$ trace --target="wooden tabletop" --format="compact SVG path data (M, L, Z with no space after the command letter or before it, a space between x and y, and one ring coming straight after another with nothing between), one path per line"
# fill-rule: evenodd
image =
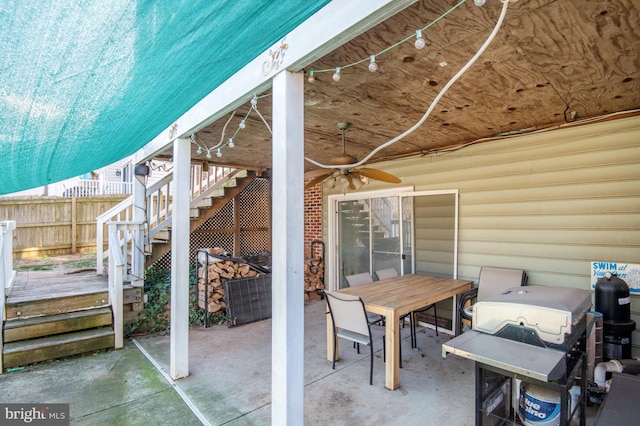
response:
M359 296L363 299L367 311L385 316L386 363L385 368L385 386L391 390L399 388L399 354L400 338L399 321L401 317L413 311L455 296L471 287L472 281L424 275L410 274L338 290L338 292ZM331 322L327 317L327 358L331 359L334 353Z
M444 300L470 288L472 282L467 280L459 280L450 278L413 274L376 281L358 286L341 289L339 292L360 296L363 300L368 311L382 315L391 309L396 311L399 315L403 315L431 304Z

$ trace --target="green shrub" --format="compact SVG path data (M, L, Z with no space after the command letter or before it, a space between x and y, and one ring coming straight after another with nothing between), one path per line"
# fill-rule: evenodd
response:
M143 332L154 334L170 331L170 313L171 273L170 269L158 269L151 267L146 272L144 291L147 299L137 321L126 325L125 335ZM197 307L197 283L196 268L192 266L190 270L189 287L189 326L204 325L204 310ZM226 322L227 318L223 311L210 316L210 324L222 324Z

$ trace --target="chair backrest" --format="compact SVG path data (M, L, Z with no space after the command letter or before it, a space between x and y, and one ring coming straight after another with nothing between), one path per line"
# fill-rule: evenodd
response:
M379 280L383 280L389 278L397 277L399 275L398 274L395 268L391 267L392 268L388 268L380 270L376 270L375 273L378 279Z
M340 329L354 332L366 336L370 336L370 330L364 303L360 297L342 293L334 292L325 292L326 299L329 309L330 314L333 320L334 326Z
M526 285L527 281L527 276L524 270L516 269L489 267L482 267L479 276L477 301L483 300L488 297L499 293L509 288Z
M347 281L350 287L351 287L367 283L373 282L371 275L367 272L363 273L345 276L345 278Z

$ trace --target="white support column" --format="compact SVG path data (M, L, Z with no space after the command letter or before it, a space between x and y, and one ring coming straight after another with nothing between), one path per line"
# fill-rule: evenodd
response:
M304 373L304 333L303 270L304 205L303 176L304 167L303 74L284 71L273 78L273 111L272 116L273 138L273 207L272 236L273 242L272 309L272 425L300 425L304 423L303 409Z
M173 157L174 161L173 174L173 198L172 203L173 209L171 239L171 287L170 350L170 376L175 380L189 375L188 351L189 315L189 253L190 219L189 213L190 199L190 171L191 149L189 139L178 139L174 141Z
M144 228L140 229L134 233L134 247L132 250L132 279L131 284L135 287L144 287L145 262L144 255L145 245ZM145 176L141 176L133 175L132 202L132 221L135 223L144 223L146 218L145 212L146 210L146 191Z

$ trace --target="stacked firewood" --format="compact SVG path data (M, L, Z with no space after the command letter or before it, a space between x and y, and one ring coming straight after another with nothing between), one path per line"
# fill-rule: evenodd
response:
M226 280L243 278L257 276L258 272L252 269L249 265L229 260L210 261L208 268L208 274L207 276L206 265L201 263L198 269L198 307L204 309L206 302L209 313L216 313L226 308L226 304L224 300L224 292L223 281ZM205 290L205 283L208 276L208 286ZM207 292L205 297L205 291Z
M322 258L312 258L305 263L304 268L304 281L305 301L312 300L320 300L320 290L324 290L324 262Z

